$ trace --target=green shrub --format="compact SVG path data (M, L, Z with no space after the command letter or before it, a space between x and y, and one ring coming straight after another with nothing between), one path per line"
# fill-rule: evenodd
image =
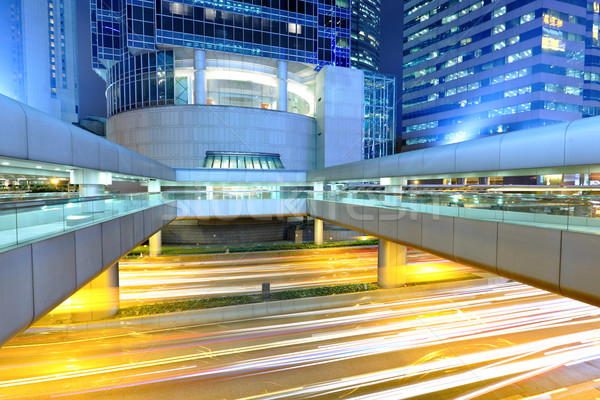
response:
M182 311L205 309L262 302L311 297L326 296L337 294L341 294L375 290L379 289L378 285L374 283L358 283L356 284L347 284L277 292L272 292L269 300L262 299L261 295L248 295L205 298L167 302L130 306L121 308L118 313L117 317L128 317L158 314Z
M203 254L220 253L228 249L230 253L241 253L257 251L271 251L284 250L307 249L330 248L339 247L377 245L378 239L371 239L369 240L351 241L331 243L321 245L317 245L310 243L295 244L295 243L284 244L262 245L247 247L233 247L227 248L223 247L205 248L183 248L180 246L162 246L162 255L169 255ZM128 257L136 257L142 254L148 255L150 249L145 246L138 246L128 254Z

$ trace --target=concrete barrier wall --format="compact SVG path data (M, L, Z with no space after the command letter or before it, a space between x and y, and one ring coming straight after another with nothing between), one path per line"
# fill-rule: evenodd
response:
M477 220L451 216L418 213L410 210L397 210L315 200L307 200L307 211L308 215L339 225L434 254L456 262L482 269L502 276L594 305L600 306L600 292L597 287L600 282L600 235L588 234L502 222Z
M230 219L234 218L271 217L302 215L306 215L306 199L249 199L217 200L177 200L177 218L199 218L206 219L217 218Z
M124 255L175 218L176 210L173 202L84 228L0 253L0 345L26 328L50 311L113 264Z

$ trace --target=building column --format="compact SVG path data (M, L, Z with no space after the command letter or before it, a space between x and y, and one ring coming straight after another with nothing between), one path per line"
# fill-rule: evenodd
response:
M162 252L162 234L160 230L153 235L149 238L149 256L154 257L159 256Z
M288 67L286 61L278 61L277 64L278 90L278 103L277 110L282 111L287 111L287 101L288 97L287 90Z
M196 49L194 52L194 104L206 105L206 85L205 81L206 61L206 54L204 50L200 50Z
M314 199L323 200L323 194L324 186L323 182L315 182L313 183Z
M403 189L403 186L407 185L408 180L404 177L384 177L380 179L380 184L384 186L386 193L402 193Z
M380 238L378 246L378 285L383 288L394 288L402 286L406 284L406 280L407 248L402 245L385 240Z
M104 186L112 184L112 173L106 172L83 170L71 170L70 175L70 183L72 184L79 185L79 197L86 197L100 195L105 193Z
M161 188L160 181L158 180L150 179L152 180L148 180L147 189L148 187L148 193L157 193L161 192Z
M152 257L156 257L162 253L162 235L161 231L159 231L153 235L149 239L149 255ZM161 191L160 180L148 180L148 193L158 193Z
M93 321L111 317L117 314L119 307L119 276L118 263L115 263L78 291L71 297L71 321L76 322Z
M403 186L407 185L407 179L404 177L385 177L380 179L380 184L385 186L384 194L384 204L388 206L400 206L402 202L402 198Z
M323 220L316 218L314 218L314 229L313 227L314 233L314 244L317 245L322 245L323 243Z

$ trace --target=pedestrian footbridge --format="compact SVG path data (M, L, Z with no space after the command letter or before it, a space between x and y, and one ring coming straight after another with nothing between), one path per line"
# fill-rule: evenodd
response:
M495 136L457 144L309 171L271 171L187 169L176 170L1 96L0 100L5 134L0 134L0 161L3 174L43 174L62 177L79 186L78 196L53 194L49 197L22 195L0 198L0 345L114 266L118 259L176 218L221 219L305 216L314 217L316 238L324 220L380 238L380 275L385 283L402 284L402 246L409 246L599 306L600 263L600 197L583 194L594 189L587 187L574 188L573 195L540 194L540 187L530 194L455 192L432 192L412 190L409 180L475 177L600 173L600 135L591 135L600 121L599 117L533 130ZM115 181L134 182L147 188L147 193L121 194L103 193L103 189ZM340 183L375 182L386 189L376 192L340 190ZM210 187L231 185L247 188L243 190L213 191Z

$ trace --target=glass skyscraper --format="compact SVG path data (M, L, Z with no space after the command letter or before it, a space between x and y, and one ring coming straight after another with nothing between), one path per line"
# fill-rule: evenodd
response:
M600 54L599 27L600 5L598 1L575 0L523 0L519 1L487 0L412 0L404 3L402 134L403 151L441 144L454 143L486 135L548 125L598 114L600 103Z
M380 65L381 17L381 0L353 0L352 4L351 37L351 67L364 70L364 117L363 140L363 159L369 159L394 154L395 150L396 126L396 77L378 73Z
M354 0L352 3L351 63L352 67L368 71L377 72L380 67L381 18L381 0Z
M188 65L197 70L198 65L194 66L194 50L206 51L204 64L223 57L221 53L298 63L309 64L318 70L328 64L345 67L350 67L350 0L251 0L241 1L183 0L175 1L157 0L91 0L93 67L107 79L110 115L131 109L156 105L190 103L193 80L187 79L183 71ZM207 81L208 104L229 104L244 105L250 101L247 95L238 96L238 101L231 96L214 98L208 92L232 92L231 82L215 78ZM272 98L277 97L266 86L252 94L262 98L256 101L257 105L269 108L273 106ZM296 108L302 113L309 113L308 106L298 99Z
M0 93L69 122L78 122L79 105L77 60L75 25L75 0L5 0L0 3L0 32L5 39L0 47Z

